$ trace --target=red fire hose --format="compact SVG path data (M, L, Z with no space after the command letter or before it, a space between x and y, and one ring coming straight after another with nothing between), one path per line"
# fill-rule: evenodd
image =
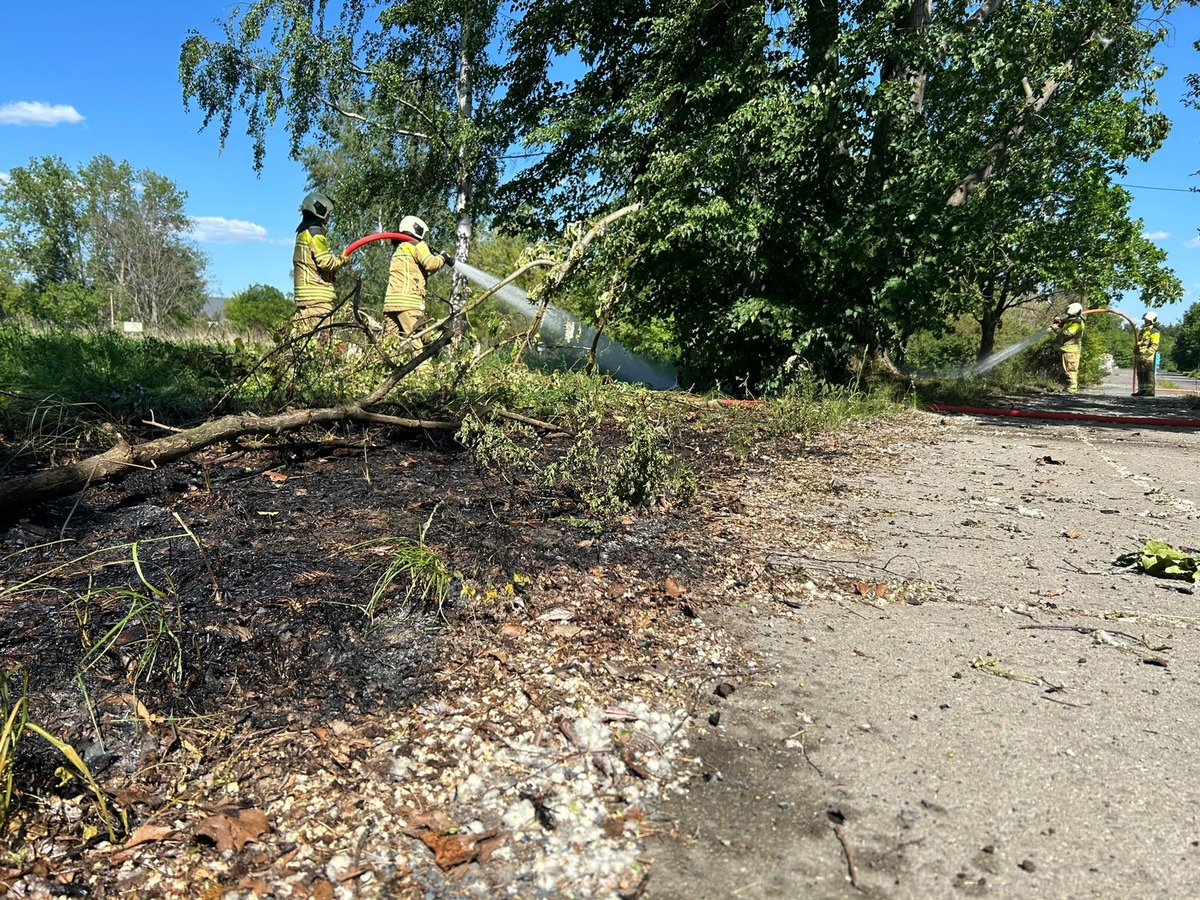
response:
M939 412L1031 418L1051 420L1074 420L1116 424L1195 428L1200 427L1200 419L1169 418L1165 417L1112 415L1058 411L1032 410L959 406L935 403L926 405L928 409Z
M1136 323L1127 315L1114 309L1106 308L1094 308L1096 309L1084 310L1083 315L1095 313L1107 313L1119 316L1129 322L1132 330L1134 347L1133 354L1135 361L1137 357L1137 349L1139 332ZM1137 367L1135 363L1133 367L1132 380L1132 393L1136 394L1138 389L1137 376Z
M348 256L360 247L370 242L387 239L390 240L399 240L412 243L418 242L416 238L410 235L402 233L386 232L380 232L359 238L346 247L344 251L344 255Z

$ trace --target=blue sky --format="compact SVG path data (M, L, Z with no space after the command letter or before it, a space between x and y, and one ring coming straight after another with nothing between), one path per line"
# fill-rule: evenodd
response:
M256 283L271 284L286 292L291 290L291 250L306 182L303 168L288 158L285 135L269 142L262 176L255 176L250 143L236 123L223 153L214 127L200 132L202 115L184 109L177 69L180 47L190 28L215 36L214 19L224 20L231 5L224 2L142 2L117 5L60 0L41 8L34 3L15 4L4 16L5 49L0 55L0 172L28 164L30 159L54 154L74 168L101 154L167 176L187 195L186 210L196 223L194 237L211 262L208 271L211 293L223 297Z
M216 35L215 19L224 21L232 5L217 1L127 3L121 6L63 0L41 7L20 3L4 15L5 48L0 55L0 174L40 156L57 155L74 168L100 154L166 175L187 195L186 212L196 221L194 236L211 261L208 273L213 294L224 296L259 282L290 291L290 256L298 206L306 187L303 168L288 158L286 138L280 133L269 142L262 176L253 173L251 148L237 121L224 152L218 153L218 134L211 128L200 133L201 116L184 109L177 72L179 48L190 28ZM1126 180L1134 197L1133 213L1143 219L1146 233L1166 250L1187 291L1183 302L1161 311L1163 322L1177 322L1185 309L1200 298L1200 193L1185 192L1200 185L1200 112L1182 107L1185 74L1200 69L1200 54L1190 48L1200 36L1200 9L1188 7L1173 14L1174 33L1160 56L1169 69L1159 87L1160 102L1175 124L1166 146L1147 163L1133 162ZM1136 318L1143 312L1135 300L1118 308Z

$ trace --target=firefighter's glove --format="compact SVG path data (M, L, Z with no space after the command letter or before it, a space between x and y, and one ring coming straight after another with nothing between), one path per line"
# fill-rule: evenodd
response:
M455 265L455 260L452 255L445 251L440 251L439 255L440 255L446 265L452 267Z

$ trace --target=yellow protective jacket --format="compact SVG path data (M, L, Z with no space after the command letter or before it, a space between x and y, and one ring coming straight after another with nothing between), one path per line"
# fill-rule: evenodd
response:
M444 259L432 251L424 241L413 243L404 241L396 247L391 260L389 271L389 279L384 301L384 312L394 312L406 310L425 310L426 281L428 276L436 272L445 265Z
M1160 337L1160 331L1157 324L1152 324L1144 327L1139 334L1137 344L1139 362L1145 365L1152 365L1159 349Z
M1061 353L1080 353L1082 349L1083 335L1085 326L1083 316L1071 316L1064 320L1058 331Z
M336 273L346 261L342 255L331 248L325 229L321 224L311 224L306 227L303 223L297 233L293 254L294 300L299 305L320 302L332 302L336 295L334 284Z

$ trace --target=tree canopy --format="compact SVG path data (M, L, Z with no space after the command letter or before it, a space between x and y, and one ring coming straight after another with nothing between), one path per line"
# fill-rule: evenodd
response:
M62 324L95 325L117 314L153 323L194 316L205 302L205 258L187 237L190 223L184 212L185 195L169 179L148 169L136 170L129 164L101 155L74 170L57 157L34 159L26 166L11 169L8 182L0 184L0 239L7 247L17 279L24 279L24 291L7 309Z
M995 320L1011 304L1073 292L1099 299L1134 290L1151 306L1178 296L1178 283L1129 212L1129 196L1115 184L1129 158L1145 158L1159 146L1169 127L1154 95L1154 49L1178 0L983 0L779 0L715 4L708 0L516 0L502 17L495 2L410 4L348 0L330 22L327 8L259 0L232 14L219 41L192 34L180 55L184 92L225 135L242 109L261 165L266 125L284 116L296 155L307 153L310 171L331 178L336 157L350 202L368 216L402 185L429 188L422 200L458 219L459 251L465 251L463 215L489 216L501 228L541 237L636 202L643 211L615 228L580 276L615 290L607 313L628 326L668 329L685 377L699 386L780 386L802 362L832 373L851 356L895 354L917 329L938 329L964 311ZM504 170L501 159L510 145L533 155L524 167Z

